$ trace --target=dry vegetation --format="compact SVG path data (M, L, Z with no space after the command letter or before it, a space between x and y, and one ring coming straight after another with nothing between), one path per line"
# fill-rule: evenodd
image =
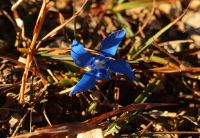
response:
M66 0L17 0L1 0L0 5L0 106L0 137L26 138L62 138L66 137L71 138L90 138L150 137L159 138L176 137L199 137L200 131L199 125L200 109L200 86L200 66L200 1L196 0L119 0L106 0L102 1L94 0L80 0L76 1ZM103 79L98 81L93 89L69 97L69 93L87 70L87 68L80 68L76 66L71 57L70 52L71 44L74 39L80 42L89 51L94 55L98 54L98 47L102 40L111 33L122 29L126 29L126 35L120 45L116 54L113 58L122 58L128 62L134 71L138 81L133 80L125 76L111 72L111 80ZM88 133L80 134L84 132Z

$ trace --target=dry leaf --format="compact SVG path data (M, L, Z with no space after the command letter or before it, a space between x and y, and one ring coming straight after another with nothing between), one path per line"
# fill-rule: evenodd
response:
M98 128L97 129L93 129L84 133L81 133L77 135L77 138L104 138L103 135L102 130Z

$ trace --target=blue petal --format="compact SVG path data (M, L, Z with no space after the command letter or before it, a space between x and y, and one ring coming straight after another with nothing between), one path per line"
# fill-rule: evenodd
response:
M108 57L114 56L121 41L124 37L126 32L125 30L121 30L117 31L111 34L106 38L102 41L99 47L100 53L101 56Z
M97 81L98 79L96 76L96 72L95 74L94 70L86 72L82 78L76 85L72 91L71 91L69 95L71 95L79 93L84 92L94 87L96 83L96 79Z
M108 65L111 70L119 74L124 74L129 77L135 80L137 80L136 76L134 74L134 72L133 72L131 67L130 66L125 60L121 59L118 59L114 60L110 60L109 64Z
M108 73L108 69L95 69L97 70L97 74L96 75L98 78L98 80L103 78L107 78L107 79L111 80L111 79ZM96 79L96 81L97 81L97 80Z
M73 41L71 49L71 55L73 59L73 60L79 67L83 68L89 66L91 61L93 60L92 55L92 53L87 52L82 45L78 42L74 40Z

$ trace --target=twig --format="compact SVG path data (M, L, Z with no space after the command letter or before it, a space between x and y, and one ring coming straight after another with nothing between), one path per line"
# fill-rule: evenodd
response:
M6 110L19 112L21 110L16 109L4 108L0 108L0 110Z
M106 100L111 103L111 102L101 91L98 86L99 85L95 85L96 88L105 99Z
M13 134L12 133L12 137L15 136L20 127L26 118L30 110L34 110L33 109L35 106L37 102L43 93L47 88L49 85L48 83L47 85L43 86L45 87L41 89L37 95L37 97L32 106L29 110L27 110L25 114L21 120L20 121Z
M147 126L140 134L138 137L138 138L142 138L141 137L149 128L153 123L154 122L150 122Z
M58 82L57 78L54 76L50 69L47 69L47 71L54 80L56 82Z
M18 86L14 86L5 90L0 93L0 95L1 95L12 90L18 88L16 87L20 87L20 85L16 85Z
M20 121L14 132L11 137L15 136L20 127L25 120L27 115L28 115L29 111L28 109L25 114L21 120Z
M77 36L76 23L76 16L74 19L74 40L77 40ZM76 11L76 1L74 1L73 4L73 15Z
M142 26L135 34L136 35L140 33L141 33L141 32L145 27L152 16L154 12L155 8L155 0L153 0L153 6L151 11L148 17L145 22Z
M32 126L32 111L34 110L29 110L31 111L30 114L30 134L32 130L32 128L31 130Z
M51 127L52 125L50 121L47 116L45 108L45 103L43 103L43 113L46 120Z
M59 92L55 94L60 94L60 95L68 93L72 91L75 86L72 87L67 89Z
M164 67L159 67L161 68L155 68L144 70L134 70L134 72L139 73L146 73L155 72L159 73L157 72L162 73L178 73L176 72L183 73L200 73L200 68L196 67L179 68Z
M172 41L164 42L157 45L161 47L162 46L174 44L185 43L193 43L195 41L193 40L174 40L176 41Z
M144 138L145 136L148 137L151 135L158 134L186 134L195 135L199 135L200 133L200 132L190 131L185 132L187 131L172 131L170 132L148 132L144 133ZM119 136L115 136L115 138L130 137L137 137L139 133L136 133L132 134L124 134ZM170 136L168 137L170 138Z
M200 91L193 90L191 87L190 89L190 87L186 82L184 79L184 76L182 76L182 81L183 83L190 91L195 92L193 93L199 96L200 96Z
M114 98L115 102L114 105L114 109L117 109L118 107L119 102L120 90L120 86L119 88L120 84L119 79L118 77L115 82L114 91ZM117 73L116 74L117 76Z
M167 52L167 51L160 47L158 45L154 39L153 37L154 45L155 47L159 49L159 50L163 52L173 59L181 65L183 66L181 67L186 67L184 64L171 54Z
M166 128L160 125L156 124L156 122L152 120L151 120L143 115L139 114L138 117L140 117L144 119L150 123L152 123L152 126L156 128L161 128L159 130L169 131L166 129ZM168 135L168 137L171 137L173 135ZM146 134L145 132L143 135Z
M46 36L41 39L44 40L50 37L51 37L55 36L58 32L70 22L79 14L87 2L89 0L85 0L85 1L79 10L69 19L64 23L61 25L57 27L46 35ZM38 49L41 44L41 42L39 42L36 46L36 51Z
M18 0L11 8L12 11L16 10L19 5L24 1L22 0Z
M185 132L187 131L172 131L170 132L147 132L143 134L191 134L189 135L196 134L200 134L200 132L190 131Z
M106 0L104 6L103 11L99 16L98 26L100 27L102 20L108 6L111 1L112 0Z
M18 31L18 27L14 20L12 18L6 11L1 9L0 11L10 20L14 27L16 32Z

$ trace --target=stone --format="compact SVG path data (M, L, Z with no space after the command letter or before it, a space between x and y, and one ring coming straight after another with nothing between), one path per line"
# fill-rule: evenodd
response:
M191 29L196 30L194 31L200 32L200 22L199 24L200 20L200 13L196 13L198 12L194 13L188 13L183 16L182 21L184 25L184 30ZM186 31L185 33L189 34L192 39L193 39L195 44L200 45L200 35L196 33L193 31Z
M11 128L13 128L17 126L22 118L18 113L14 113L11 117L10 121L9 119L9 124Z

